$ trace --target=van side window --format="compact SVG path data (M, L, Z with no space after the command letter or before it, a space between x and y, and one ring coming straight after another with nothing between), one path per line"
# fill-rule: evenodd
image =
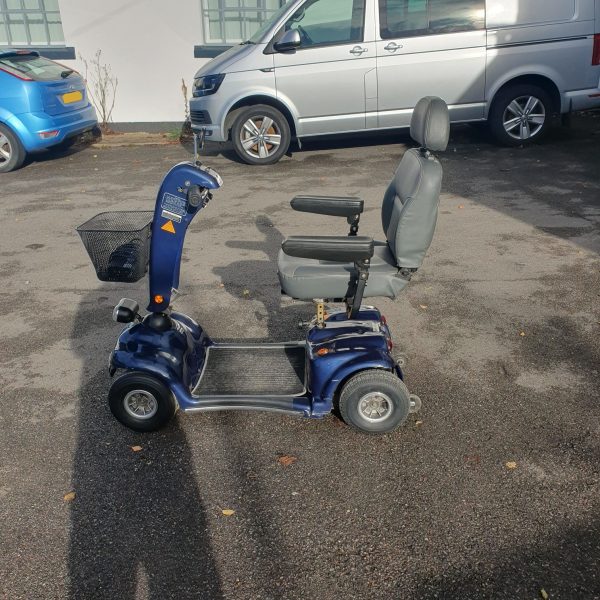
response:
M382 39L428 35L485 29L485 0L379 0L380 32Z
M301 38L301 48L306 48L324 45L336 45L363 41L365 6L365 0L308 0L290 17L285 26L285 30L298 30Z

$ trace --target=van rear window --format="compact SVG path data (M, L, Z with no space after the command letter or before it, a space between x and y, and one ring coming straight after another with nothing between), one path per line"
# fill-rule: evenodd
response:
M379 0L380 24L381 39L385 39L458 32L485 29L485 0Z
M59 80L67 76L74 71L45 58L33 55L12 55L10 56L0 57L0 68L1 68L15 75L32 79L36 81L48 81Z

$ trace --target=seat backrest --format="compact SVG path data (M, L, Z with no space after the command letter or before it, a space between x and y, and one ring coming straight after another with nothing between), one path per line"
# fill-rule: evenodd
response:
M382 225L391 251L395 257L397 266L401 268L417 269L421 266L424 256L432 241L437 219L442 176L442 166L431 151L444 151L448 145L449 131L449 119L447 104L441 98L429 96L421 99L415 107L411 121L411 137L421 146L405 153L385 194L382 207Z

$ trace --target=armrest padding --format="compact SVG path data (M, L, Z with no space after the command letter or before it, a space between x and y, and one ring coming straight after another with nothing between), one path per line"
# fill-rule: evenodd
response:
M301 212L307 212L332 216L347 217L352 217L361 214L364 208L364 201L358 198L346 197L332 197L310 196L298 196L291 200L291 205L293 209Z
M348 237L334 236L294 236L285 240L282 245L283 252L288 255L303 258L347 263L372 258L374 251L374 242L372 238L361 236Z

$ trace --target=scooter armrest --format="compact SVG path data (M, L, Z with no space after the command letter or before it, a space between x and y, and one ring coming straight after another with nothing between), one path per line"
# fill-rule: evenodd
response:
M372 238L360 236L349 237L335 236L291 236L282 243L283 252L287 255L296 257L345 263L366 260L372 258L374 251L374 242Z
M291 204L292 208L296 211L349 218L362 214L364 207L364 201L358 198L346 197L299 196L292 199Z

